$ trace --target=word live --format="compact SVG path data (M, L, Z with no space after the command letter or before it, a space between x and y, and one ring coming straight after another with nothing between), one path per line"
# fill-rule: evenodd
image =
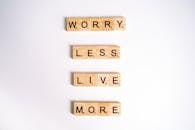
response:
M73 72L72 75L72 84L75 86L113 86L111 87L116 86L120 86L120 73L116 72L99 72L93 73L95 72L88 73L90 72Z
M72 58L75 59L119 59L120 57L120 47L115 45L73 45L72 48Z
M102 102L104 101L99 102L93 101L94 102L90 101L91 102L87 101L74 101L72 104L73 109L72 111L74 115L83 116L116 116L120 115L121 107L120 109L121 105L120 102Z
M66 30L69 31L106 31L121 30L125 30L126 26L125 22L125 18L121 16L115 16L111 17L67 17L66 20Z

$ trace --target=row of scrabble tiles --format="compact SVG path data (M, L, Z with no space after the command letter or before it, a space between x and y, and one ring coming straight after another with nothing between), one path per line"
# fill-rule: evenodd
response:
M126 28L126 21L125 17L120 16L116 16L114 17L69 17L65 19L66 22L65 27L66 31L108 31L121 30L125 30Z
M73 111L72 111L74 115L83 116L116 116L120 115L121 111L121 106L120 102L114 102L112 101L108 102L96 101L90 102L92 101L73 101L72 103L73 107Z
M75 59L119 59L120 57L120 47L116 45L73 45L71 48L72 58Z
M125 22L125 18L120 16L118 17L72 17L66 18L66 24L65 26L67 31L106 31L121 30L125 30L126 26ZM121 111L121 103L116 101L73 101L72 104L72 112L74 115L81 116L116 116L120 115ZM75 86L80 87L87 86L85 87L102 86L106 86L115 87L120 86L120 73L116 72L73 72L72 75L72 85ZM73 45L71 48L72 58L75 59L119 59L120 57L120 47L116 45Z
M116 72L73 72L72 75L72 85L75 86L90 86L88 87L97 86L111 86L113 87L120 86L120 73Z

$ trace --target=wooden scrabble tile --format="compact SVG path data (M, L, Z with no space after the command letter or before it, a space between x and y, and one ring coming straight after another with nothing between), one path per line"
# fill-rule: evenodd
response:
M92 73L86 72L73 72L72 75L72 84L75 86L120 86L120 73L116 72L97 72L93 73L92 71Z
M120 57L120 47L115 45L73 45L72 48L72 58L75 59L119 59Z
M103 102L95 101L93 102L89 101L91 102L85 101L76 101L72 102L72 110L73 108L72 112L74 115L81 116L116 116L120 115L121 110L121 106L120 102Z
M119 16L115 16L111 17L67 17L66 20L65 24L67 32L68 31L106 31L121 30L125 30L126 26L125 19L126 21L125 17Z

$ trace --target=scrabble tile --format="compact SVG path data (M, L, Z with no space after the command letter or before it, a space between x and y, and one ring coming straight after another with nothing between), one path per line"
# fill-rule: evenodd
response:
M125 19L125 17L119 16L115 16L111 17L67 17L66 19L65 26L67 31L106 31L121 30L125 30L126 26Z
M72 104L72 113L77 116L119 116L121 112L121 106L120 102L110 102L94 101L73 101Z
M75 59L119 59L120 57L120 47L115 45L73 45L72 48L72 58Z
M88 87L97 86L108 86L113 87L120 86L120 73L116 72L90 72L92 73L86 72L73 72L72 75L72 82L73 86L90 86Z

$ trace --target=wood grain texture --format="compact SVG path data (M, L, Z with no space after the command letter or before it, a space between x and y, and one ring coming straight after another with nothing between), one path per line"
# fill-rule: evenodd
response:
M71 50L73 60L74 59L119 59L120 57L120 47L115 45L73 45Z
M73 101L72 104L72 113L77 116L119 116L121 112L121 103L119 102L112 102L106 101L108 102L98 101Z
M125 30L126 26L126 21L125 17L119 16L115 16L111 17L67 17L65 20L65 29L68 31L106 31L121 30Z
M89 72L91 73L87 72L73 72L72 75L72 82L73 86L84 86L88 87L97 86L108 86L113 87L120 86L120 73L116 72Z

